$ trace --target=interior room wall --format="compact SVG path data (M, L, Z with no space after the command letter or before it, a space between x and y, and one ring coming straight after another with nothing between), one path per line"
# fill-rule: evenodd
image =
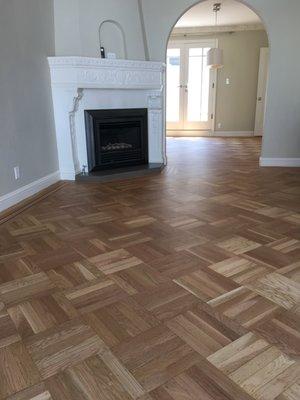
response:
M216 117L215 119L216 131L224 131L253 132L255 124L256 103L260 50L261 47L268 47L268 40L266 32L261 30L243 31L228 33L219 33L207 35L193 36L193 40L208 38L217 38L219 47L224 51L224 67L218 71L216 94ZM188 41L189 37L179 37L177 36L173 38L171 35L171 40ZM228 77L230 84L225 84ZM220 122L221 126L217 127Z
M300 33L299 17L300 13L300 4L299 0L247 0L243 2L257 12L264 22L270 42L270 70L266 112L265 131L263 143L262 157L275 159L290 158L300 159L300 81L298 75L298 67L300 60L300 54L297 50ZM151 60L164 61L169 34L180 16L192 6L200 2L193 0L141 0L143 9L147 41Z
M0 0L0 140L0 196L11 192L21 187L53 173L58 170L58 162L50 83L50 75L46 57L54 54L54 17L52 0ZM20 166L20 179L15 181L14 172L14 166Z
M122 26L125 34L128 59L145 60L145 51L143 38L142 25L139 12L138 0L78 0L54 0L55 14L55 28L56 56L78 56L99 57L99 27L102 22L106 20L114 20ZM118 57L122 57L122 51L119 51L118 34L111 31L109 36L104 34L104 45L107 52L116 52Z

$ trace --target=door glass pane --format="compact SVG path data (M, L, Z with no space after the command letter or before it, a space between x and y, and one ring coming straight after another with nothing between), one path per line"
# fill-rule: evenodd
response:
M210 48L189 48L188 89L188 96L187 119L190 122L207 122L209 117L209 91L210 71L208 66L207 68L207 53Z
M180 54L180 49L168 49L167 54L167 122L179 122L180 118L180 87L179 89L180 81L180 61L181 63Z

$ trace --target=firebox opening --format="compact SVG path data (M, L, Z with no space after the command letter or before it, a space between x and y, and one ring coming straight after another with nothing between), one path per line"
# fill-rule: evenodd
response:
M86 130L89 172L135 165L148 164L148 113L147 109L123 109L119 110L85 110Z

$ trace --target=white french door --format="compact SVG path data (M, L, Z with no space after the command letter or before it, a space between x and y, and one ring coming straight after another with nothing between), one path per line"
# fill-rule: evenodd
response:
M167 51L167 130L212 130L213 126L214 112L213 113L216 79L216 73L207 67L207 54L209 49L216 46L216 40L205 40L194 42L170 42Z

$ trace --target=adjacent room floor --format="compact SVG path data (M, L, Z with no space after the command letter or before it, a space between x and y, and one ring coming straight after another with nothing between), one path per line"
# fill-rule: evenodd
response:
M168 139L169 165L161 175L100 185L70 183L0 227L0 399L107 400L227 400L294 400L300 397L300 349L299 326L300 300L300 173L295 169L259 169L260 140L256 139L201 138L197 139Z

